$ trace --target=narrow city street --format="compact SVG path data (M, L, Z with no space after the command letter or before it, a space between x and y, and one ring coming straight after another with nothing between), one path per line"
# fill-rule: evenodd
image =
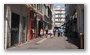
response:
M4 19L4 48L7 49L84 49L84 5L82 4L19 4L21 5L17 4L5 4L4 7L5 14L4 15L5 18Z
M79 48L75 45L71 43L69 43L67 37L64 36L60 37L55 36L53 37L48 36L47 38L43 37L44 38L38 38L34 40L32 40L23 44L17 45L18 46L14 46L10 48L7 49L77 49Z

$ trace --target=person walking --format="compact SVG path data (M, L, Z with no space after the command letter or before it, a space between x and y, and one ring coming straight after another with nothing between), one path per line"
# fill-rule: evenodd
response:
M46 29L46 39L48 35L48 29Z
M44 37L46 37L46 30L44 30Z
M56 30L54 28L53 31L54 37L56 33Z
M63 29L61 28L59 29L60 33L61 38L62 37Z
M50 33L50 37L52 37L53 30L51 28Z
M40 33L40 37L44 36L43 35L43 29L41 27Z
M32 39L35 39L35 30L36 29L32 28Z

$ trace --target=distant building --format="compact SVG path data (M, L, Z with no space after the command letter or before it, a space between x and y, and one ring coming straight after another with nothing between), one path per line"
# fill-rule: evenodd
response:
M65 6L53 6L53 24L55 28L62 27L63 29L63 26L62 26L65 22Z

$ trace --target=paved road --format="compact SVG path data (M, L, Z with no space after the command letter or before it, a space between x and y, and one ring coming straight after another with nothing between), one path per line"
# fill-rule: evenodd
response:
M37 38L36 40L32 40L23 44L21 44L17 46L9 48L10 49L78 49L78 47L77 46L73 44L68 42L67 39L67 37L62 36L64 37L60 37L54 36L52 39L51 37L45 38Z

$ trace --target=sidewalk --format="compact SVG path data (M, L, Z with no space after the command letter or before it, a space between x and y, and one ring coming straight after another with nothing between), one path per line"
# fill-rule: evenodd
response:
M46 37L39 38L41 37L34 39L33 39L29 41L26 41L26 42L19 45L8 48L9 49L26 49L30 47L31 46L35 46L36 45L36 41L37 42L45 38Z

